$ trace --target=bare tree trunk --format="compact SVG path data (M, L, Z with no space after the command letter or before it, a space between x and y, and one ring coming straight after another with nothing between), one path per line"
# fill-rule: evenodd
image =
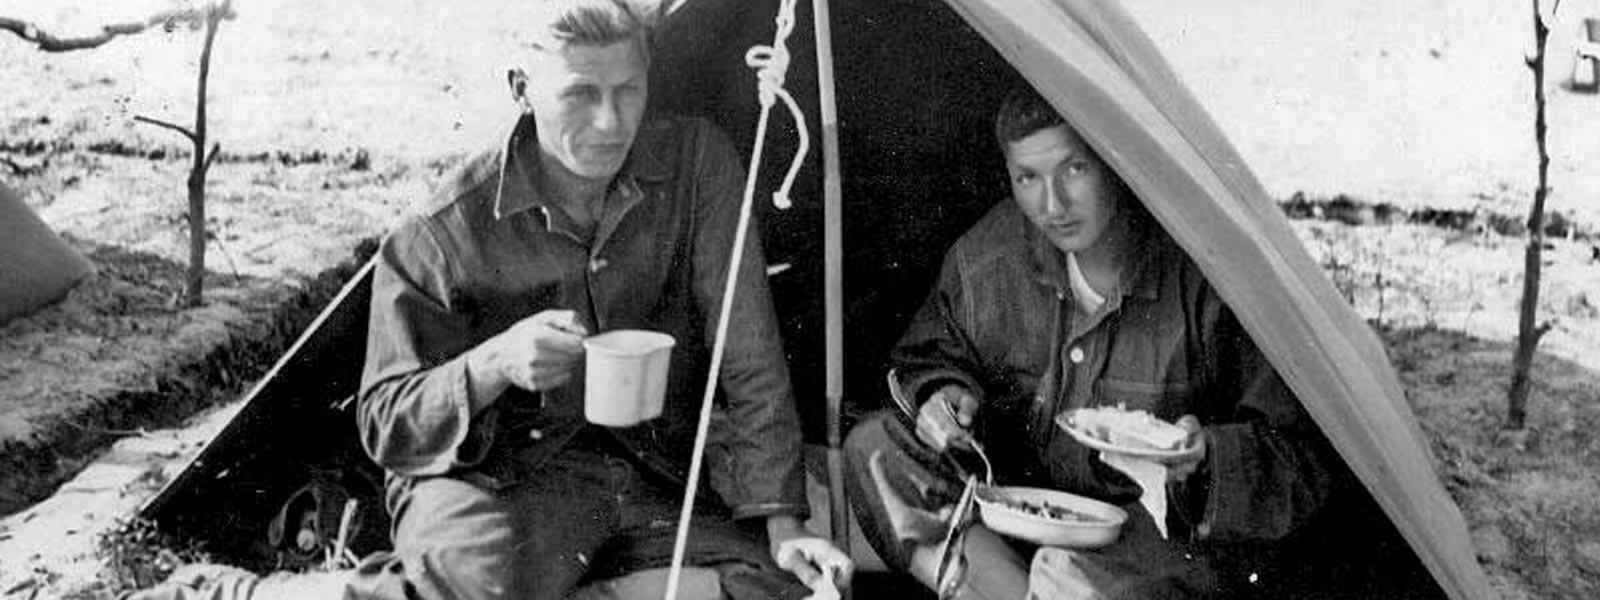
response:
M134 116L135 120L175 131L190 140L193 146L191 169L186 181L188 196L188 223L190 235L189 256L184 302L187 307L197 307L203 303L206 243L208 239L205 210L205 185L207 173L217 156L221 146L214 143L208 153L206 149L208 124L207 115L207 95L211 56L217 31L222 20L232 18L231 0L224 0L218 4L207 5L199 14L205 28L205 34L197 77L197 91L195 125L193 129L145 116Z
M1548 321L1535 326L1541 275L1541 257L1544 240L1544 209L1549 190L1548 183L1549 158L1546 141L1545 57L1549 34L1549 27L1539 5L1539 0L1530 0L1533 10L1535 37L1535 54L1526 61L1533 74L1535 107L1535 138L1538 155L1538 177L1533 202L1527 222L1528 235L1525 252L1523 289L1519 318L1519 332L1514 356L1512 377L1508 395L1508 427L1518 429L1524 427L1526 422L1526 406L1529 393L1531 363L1537 344L1553 325ZM1550 13L1553 18L1560 2L1556 0Z
M190 250L185 299L187 306L194 307L201 305L203 300L203 284L205 269L205 253L208 230L205 213L205 184L207 172L219 148L215 146L210 153L206 153L207 123L207 101L208 79L213 45L220 21L228 11L231 1L225 1L220 9L209 12L206 17L206 31L200 61L198 77L195 126L192 138L194 148L191 170L187 181L189 210Z
M200 60L195 123L193 130L169 122L142 116L135 116L134 120L175 131L189 139L194 147L192 165L186 182L188 195L188 223L190 231L189 261L185 294L185 306L194 307L202 304L205 267L205 248L208 237L205 213L205 177L220 148L216 143L207 153L207 96L210 61L215 38L221 21L234 18L231 6L232 0L222 0L199 7L163 11L143 21L104 26L98 34L75 38L57 36L42 30L28 22L0 16L0 31L9 31L46 52L67 52L99 47L119 36L133 35L160 24L170 30L180 23L206 27Z

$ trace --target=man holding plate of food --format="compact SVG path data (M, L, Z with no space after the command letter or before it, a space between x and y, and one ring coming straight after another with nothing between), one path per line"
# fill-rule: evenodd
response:
M851 498L866 536L886 561L947 596L983 598L1146 598L1235 597L1252 585L1253 575L1272 561L1274 543L1309 524L1352 477L1322 434L1190 258L1164 232L1120 178L1043 98L1026 87L1010 93L996 114L995 131L1009 177L1012 199L999 203L948 251L935 288L893 352L891 388L902 411L873 416L856 426L846 444ZM991 517L990 509L1027 513L1044 527L1102 516L1109 527L1126 514L1109 541L1040 543L1030 530ZM976 485L980 518L968 515L965 489L992 475L994 486ZM973 519L983 521L960 536L949 535Z

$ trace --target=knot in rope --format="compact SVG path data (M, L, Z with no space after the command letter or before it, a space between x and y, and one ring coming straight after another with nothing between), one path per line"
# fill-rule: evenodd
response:
M757 70L756 74L758 81L758 98L763 109L771 107L778 96L787 94L783 87L790 62L790 55L786 42L794 27L794 19L793 15L795 0L782 0L775 20L776 28L773 45L753 45L745 54L745 61L748 66Z
M796 0L782 0L775 19L776 27L773 45L755 45L746 52L745 61L747 66L756 69L758 100L762 109L760 126L764 132L767 121L767 115L778 99L782 99L795 120L799 141L799 146L782 183L778 190L772 194L772 202L779 210L793 207L789 195L810 145L808 132L803 113L790 93L784 87L791 56L785 42L793 30L795 22L794 15ZM762 154L759 145L750 163L750 169L756 169Z

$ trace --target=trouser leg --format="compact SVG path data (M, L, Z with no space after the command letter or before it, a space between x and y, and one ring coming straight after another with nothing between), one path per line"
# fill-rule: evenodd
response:
M897 500L885 498L885 491L873 474L874 469L884 475L890 493L913 510L934 511L953 502L963 486L959 474L943 463L939 455L921 444L912 432L891 413L882 412L862 421L851 432L845 443L846 487L852 506L866 538L886 563L898 570L917 574L925 583L931 579L931 573L925 573L929 544L899 539L892 522L897 518L889 504ZM968 563L966 584L959 596L974 598L1018 598L1026 584L1026 559L1004 540L978 525L968 534L963 552Z
M851 430L844 444L846 491L864 535L877 553L891 567L903 571L908 569L914 542L899 540L891 523L892 517L869 466L875 459L888 478L895 495L916 509L933 510L956 501L962 485L958 474L942 466L938 456L915 439L913 434L890 413L881 411L860 422Z
M685 566L705 567L716 572L722 597L737 600L763 600L807 597L810 591L792 575L773 562L761 518L744 523L735 523L722 508L703 500L698 502L691 523L685 550ZM617 532L600 551L600 558L589 578L605 578L652 569L663 569L670 566L682 501L682 488L635 471L635 475L623 494L619 511L621 519Z
M417 481L407 494L395 519L393 551L370 556L359 565L352 583L357 597L379 600L462 598L476 600L510 598L514 587L512 553L516 536L512 513L507 504L493 493L456 479L442 477Z
M317 578L261 579L242 571L219 580L167 586L139 594L140 600L274 600L327 599L422 600L554 599L566 597L581 580L606 579L670 565L682 489L653 482L628 461L603 453L563 450L523 483L497 493L457 479L442 477L414 481L396 505L393 551L371 555L354 570ZM742 527L710 505L695 512L685 562L714 570L714 576L693 572L680 589L689 598L704 597L697 589L737 600L803 598L810 593L798 580L772 563L761 522ZM622 580L615 589L595 590L601 597L638 595L658 598L666 578L647 576Z
M351 584L361 598L448 600L552 599L564 596L586 572L597 550L615 529L617 520L611 470L620 461L597 453L566 451L546 462L522 482L505 490L491 491L457 479L441 477L416 481L397 508L393 551L364 560Z
M1162 538L1148 513L1136 502L1123 506L1129 517L1118 540L1109 546L1093 550L1077 550L1061 548L1042 548L1035 555L1030 573L1030 598L1080 600L1154 600L1229 597L1220 588L1221 580L1211 562L1210 552L1186 543Z

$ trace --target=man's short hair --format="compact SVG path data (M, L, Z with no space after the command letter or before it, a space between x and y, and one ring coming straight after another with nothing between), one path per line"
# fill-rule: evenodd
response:
M1019 85L1012 89L1002 102L995 118L995 133L997 142L1003 154L1008 151L1008 145L1041 130L1065 124L1064 120L1053 107L1029 85Z
M528 22L528 30L520 33L526 36L527 44L537 49L555 51L570 45L605 46L631 39L639 39L642 49L648 57L650 33L655 24L656 9L641 5L634 0L536 0L532 9L532 18Z

